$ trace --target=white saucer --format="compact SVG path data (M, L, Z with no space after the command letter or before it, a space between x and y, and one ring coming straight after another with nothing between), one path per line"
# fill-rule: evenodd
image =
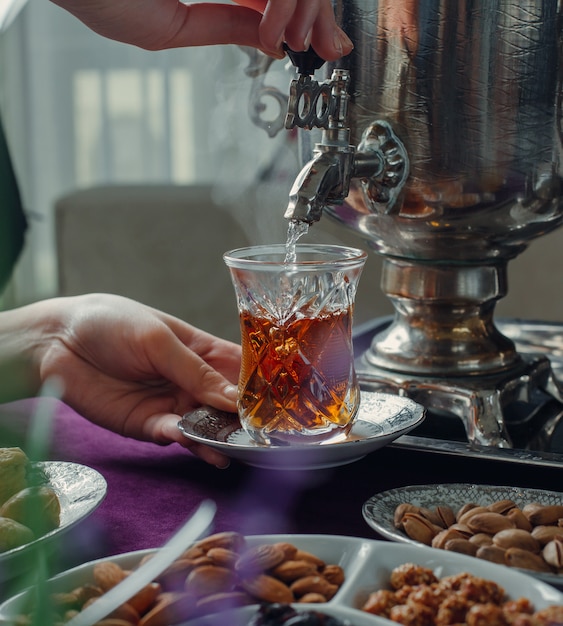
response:
M178 426L186 437L214 448L232 458L256 467L283 470L323 469L351 463L384 446L416 427L424 420L426 413L424 407L408 398L387 394L362 390L360 408L354 425L347 437L331 442L290 446L265 446L255 443L242 428L237 415L217 410L210 407L203 407L184 415Z

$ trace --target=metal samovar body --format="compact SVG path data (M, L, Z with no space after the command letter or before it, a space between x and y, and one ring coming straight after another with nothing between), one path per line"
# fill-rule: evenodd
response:
M495 303L507 293L507 262L524 251L531 240L558 227L563 219L561 167L561 30L563 10L558 0L334 0L338 22L356 45L352 54L336 63L323 65L315 74L326 76L325 83L310 83L313 70L300 68L300 77L292 84L287 127L298 126L303 167L292 189L286 218L313 223L324 212L359 234L383 259L381 287L396 308L393 322L375 336L369 349L359 358L358 373L364 384L405 394L435 410L450 412L462 418L469 440L478 445L511 447L503 412L512 401L525 401L537 390L561 399L561 391L546 358L522 358L511 339L499 332L493 320ZM327 84L341 104L331 109ZM306 119L294 120L302 110Z

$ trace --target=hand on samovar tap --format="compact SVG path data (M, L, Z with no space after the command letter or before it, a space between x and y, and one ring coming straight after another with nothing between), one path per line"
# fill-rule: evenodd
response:
M58 381L62 400L85 418L101 427L129 438L165 445L178 443L209 463L221 467L228 466L228 458L211 448L189 440L178 430L177 423L183 414L203 405L210 405L225 411L235 412L241 349L239 345L214 336L196 328L173 316L127 298L110 294L89 294L80 296L47 299L0 313L0 398L5 401L34 396L49 379Z
M336 23L331 0L235 0L234 4L220 3L184 3L177 0L51 0L74 15L93 31L107 38L150 50L224 44L234 44L256 48L273 57L283 58L285 54L282 47L285 41L293 51L305 50L311 45L321 57L328 61L335 60L351 52L353 44Z

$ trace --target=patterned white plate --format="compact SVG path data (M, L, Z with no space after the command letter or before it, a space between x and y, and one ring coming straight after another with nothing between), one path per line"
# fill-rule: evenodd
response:
M425 419L425 408L408 398L387 394L362 390L360 408L354 425L347 437L322 444L286 446L265 446L255 443L242 428L237 415L220 411L209 407L204 407L184 415L178 426L182 433L189 438L214 448L232 458L256 467L283 470L319 469L352 463L384 446L416 427Z
M421 545L394 526L394 513L397 506L402 503L409 503L422 507L433 508L438 505L449 506L456 512L466 503L473 503L484 506L506 499L512 500L521 508L529 503L536 502L543 505L563 505L563 493L543 490L505 486L495 486L460 483L443 484L417 485L393 489L376 494L364 503L362 511L364 519L378 534L392 541L408 543L414 545ZM563 587L563 575L534 572L526 570L529 574L558 587Z
M34 471L42 473L46 484L52 487L58 497L60 504L60 526L34 541L4 552L0 553L0 580L5 580L21 573L26 567L26 557L35 547L55 539L92 513L101 503L107 494L107 483L101 474L95 470L83 465L69 462L47 461L33 464Z

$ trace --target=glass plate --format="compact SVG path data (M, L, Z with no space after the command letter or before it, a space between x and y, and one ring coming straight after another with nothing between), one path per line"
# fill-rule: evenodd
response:
M187 437L216 449L230 457L256 467L285 470L320 469L352 463L360 459L409 432L424 420L426 413L421 405L408 398L387 394L362 390L360 406L356 420L348 436L321 444L286 446L266 446L255 443L242 428L237 415L205 407L186 414L178 424L179 429Z

